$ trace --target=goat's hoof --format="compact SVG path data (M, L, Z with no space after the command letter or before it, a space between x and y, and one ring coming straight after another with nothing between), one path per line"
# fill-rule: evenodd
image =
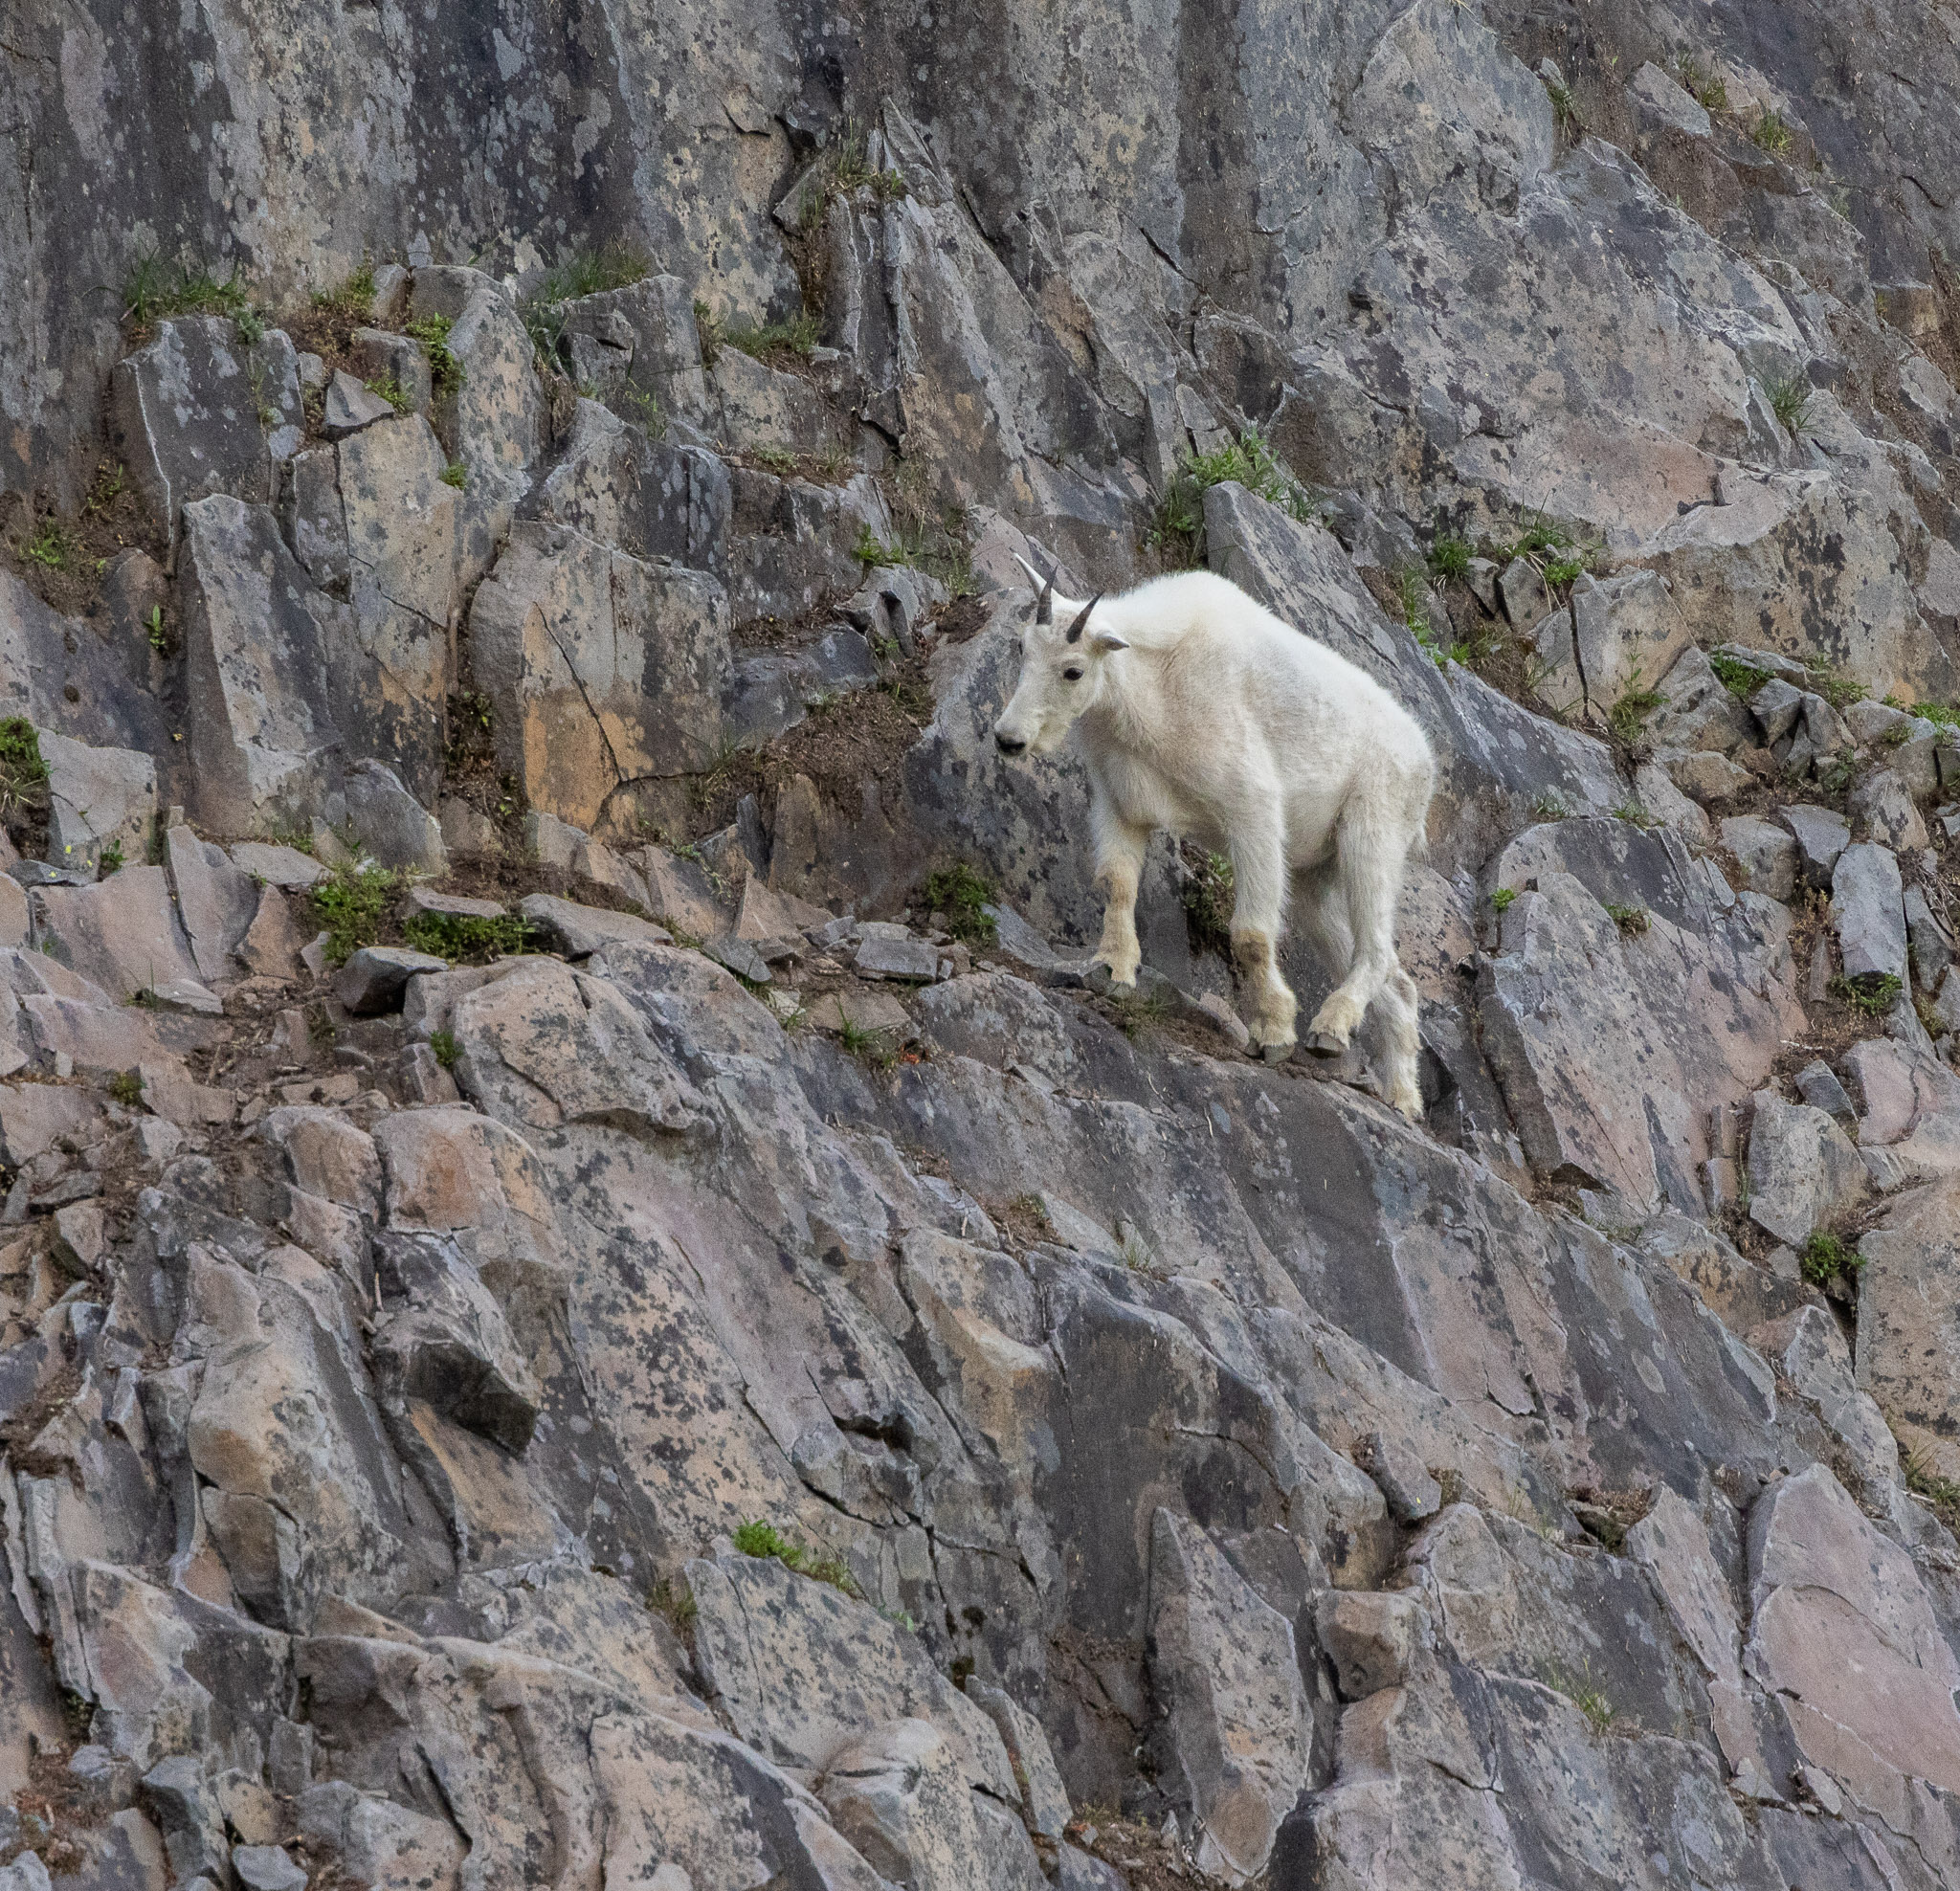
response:
M1093 961L1084 978L1085 987L1098 996L1130 997L1136 992L1137 974L1134 968L1127 978L1119 977L1105 961Z
M1303 1040L1303 1045L1310 1055L1320 1058L1332 1059L1342 1057L1348 1049L1347 1042L1328 1032L1310 1029Z
M1291 1037L1263 1043L1257 1047L1259 1056L1267 1064L1279 1064L1288 1060L1296 1047L1296 1040Z
M1392 1104L1410 1123L1419 1124L1424 1120L1425 1110L1419 1090L1398 1091L1390 1098Z

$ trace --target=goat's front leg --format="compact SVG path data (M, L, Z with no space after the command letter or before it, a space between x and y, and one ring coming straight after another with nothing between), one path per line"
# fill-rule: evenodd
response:
M1236 895L1230 939L1249 1012L1248 1025L1251 1040L1270 1061L1283 1060L1295 1044L1296 998L1277 969L1277 947L1283 920L1287 879L1283 837L1276 821L1252 819L1229 837L1234 873Z
M1150 833L1128 824L1105 799L1098 795L1091 806L1097 881L1103 889L1105 901L1102 932L1094 959L1107 967L1113 987L1133 990L1141 964L1141 950L1135 924L1135 906Z

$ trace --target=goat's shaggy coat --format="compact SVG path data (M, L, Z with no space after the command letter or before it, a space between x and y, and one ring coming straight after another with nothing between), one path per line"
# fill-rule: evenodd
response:
M1413 1120L1420 1115L1416 990L1395 956L1394 924L1407 859L1423 836L1436 766L1419 725L1371 677L1324 645L1294 630L1225 579L1204 571L1156 579L1120 596L1082 603L1054 598L1051 580L1026 613L1019 681L993 732L1003 753L1052 751L1078 726L1090 781L1095 868L1107 903L1098 956L1118 987L1133 987L1141 960L1133 909L1149 836L1160 828L1230 857L1234 875L1233 950L1247 998L1252 1037L1268 1057L1283 1057L1295 1044L1296 1001L1274 964L1291 889L1303 923L1329 952L1343 976L1309 1026L1307 1048L1329 1057L1343 1051L1371 1003L1379 1003L1388 1028L1390 1101Z

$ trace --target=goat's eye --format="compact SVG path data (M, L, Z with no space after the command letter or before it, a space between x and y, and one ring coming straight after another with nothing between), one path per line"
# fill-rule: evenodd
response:
M1070 667L1062 672L1064 679L1072 682L1080 680L1084 673L1080 667Z

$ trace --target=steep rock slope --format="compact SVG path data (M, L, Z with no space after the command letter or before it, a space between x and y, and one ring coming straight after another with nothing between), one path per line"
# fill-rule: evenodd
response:
M1886 1886L1960 1884L1960 1370L1951 1328L1960 1163L1954 325L1947 266L1953 56L1940 18L1505 6L1024 10L382 5L11 11L0 63L20 190L0 203L0 774L9 862L0 890L0 1885L731 1886ZM989 738L1027 599L1015 552L1094 586L1200 559L1383 679L1430 731L1441 784L1400 935L1423 995L1425 1123L1383 1107L1366 1044L1329 1070L1249 1060L1218 945L1228 864L1152 850L1140 996L1099 990L1079 765L1006 763Z

